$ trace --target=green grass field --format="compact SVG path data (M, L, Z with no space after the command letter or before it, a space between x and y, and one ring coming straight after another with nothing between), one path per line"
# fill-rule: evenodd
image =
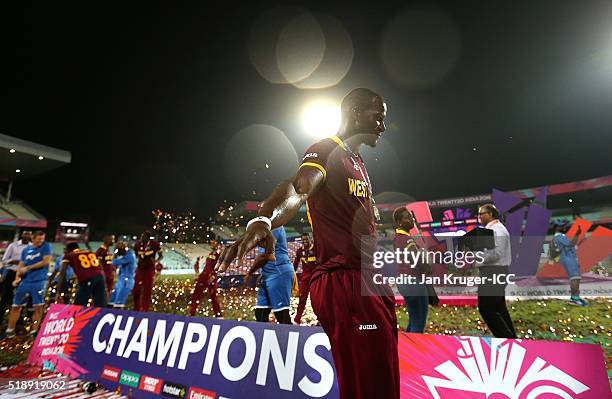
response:
M611 317L612 299L591 300L589 307L583 308L570 305L564 300L540 300L518 301L509 304L511 315L520 338L580 342L598 344L603 348L608 366L609 374L612 380L612 321ZM427 332L435 334L466 335L490 335L476 308L452 307L430 307ZM177 314L187 314L193 283L193 277L189 276L160 278L154 288L152 310L158 312ZM255 289L237 288L220 292L219 296L226 319L245 320L253 320L253 309L256 293ZM33 341L21 337L0 342L0 366L12 365L25 360ZM205 295L197 316L208 317L212 315L212 309ZM316 317L308 305L302 321L304 325L316 325ZM405 328L407 321L405 307L397 307L398 328ZM292 298L292 314L297 306L297 298Z

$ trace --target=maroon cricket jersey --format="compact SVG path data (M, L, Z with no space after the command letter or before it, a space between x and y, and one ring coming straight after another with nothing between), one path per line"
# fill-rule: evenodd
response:
M99 261L97 256L91 250L85 250L77 249L65 255L62 263L69 263L73 270L80 284L98 275L104 275L101 262Z
M158 241L150 240L147 242L137 241L134 246L138 262L138 269L145 270L154 270L155 266L155 260L156 254L160 251L161 247Z
M320 272L339 268L360 269L362 264L368 267L372 266L372 255L376 245L375 211L373 205L369 178L361 157L352 153L337 136L318 141L308 148L300 167L315 167L323 173L325 180L322 187L307 199L307 213L313 232L316 255L318 262L313 278Z
M406 247L410 251L414 251L419 249L417 244L412 235L408 232L400 228L395 229L394 245L394 249L399 249L403 251ZM416 273L415 267L411 265L405 263L397 264L397 274L411 274L415 275Z
M218 250L212 250L206 259L204 268L202 272L201 273L202 276L205 276L205 278L210 278L208 277L215 274L215 273L214 269L217 262L218 258L220 255L220 251Z
M315 254L314 244L311 244L308 248L300 247L296 253L293 265L296 270L299 265L300 261L302 265L302 272L305 273L311 272L316 266L317 264L316 252Z
M103 245L97 249L96 253L95 253L98 259L104 270L105 274L114 274L115 268L112 264L112 260L113 256L111 252Z

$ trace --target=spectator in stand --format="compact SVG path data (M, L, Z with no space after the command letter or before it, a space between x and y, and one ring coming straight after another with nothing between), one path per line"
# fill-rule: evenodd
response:
M117 281L111 295L109 304L117 308L124 308L129 294L132 290L134 286L134 276L137 261L136 256L133 250L129 248L125 242L120 241L116 243L115 257L112 261L113 266L118 268L119 270Z
M28 246L31 240L31 231L26 231L22 232L19 240L10 244L7 248L2 258L1 272L0 283L0 325L3 322L7 306L12 303L14 288L13 283L16 277L16 274L23 250Z
M8 327L4 333L0 335L0 339L15 337L15 327L21 313L23 305L31 298L34 310L30 332L30 336L35 336L38 331L38 327L42 318L42 314L44 302L44 297L46 290L48 269L50 264L53 250L51 244L45 241L45 233L42 231L36 231L32 236L32 243L27 246L22 252L20 261L13 284L16 288L14 293L13 304L9 317Z
M206 259L203 271L199 274L199 267L202 256L198 257L194 266L195 274L198 275L191 300L190 315L194 316L200 303L204 290L207 290L214 311L215 317L222 317L222 311L217 296L217 273L214 269L221 251L221 247L216 240L211 240L211 246L212 250Z
M159 263L163 257L160 243L156 241L149 231L145 231L141 236L140 240L135 243L134 248L137 258L138 263L135 276L135 285L133 290L134 306L136 311L148 311L150 307L152 292L156 270L160 268Z
M115 241L115 237L112 235L107 235L103 237L103 243L101 247L96 250L96 255L99 261L102 266L105 276L105 280L107 293L110 297L110 293L114 286L114 282L115 274L116 270L112 263L113 257L113 253L109 250Z

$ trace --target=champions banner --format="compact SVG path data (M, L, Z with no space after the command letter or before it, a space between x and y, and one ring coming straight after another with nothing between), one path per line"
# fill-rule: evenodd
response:
M28 359L31 364L38 364L47 369L101 384L106 388L137 398L215 399L228 398L302 398L315 397L338 398L338 390L328 338L320 328L284 326L274 324L198 318L156 313L146 313L55 304L49 309ZM556 398L599 399L611 397L603 353L598 345L522 340L512 340L413 334L400 334L399 347L402 398L434 398L461 399L465 398L532 399Z

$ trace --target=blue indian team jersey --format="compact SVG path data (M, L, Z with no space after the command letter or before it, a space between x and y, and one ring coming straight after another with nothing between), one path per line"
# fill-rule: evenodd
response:
M135 271L137 262L136 255L132 249L128 249L125 255L119 256L112 260L112 265L119 267L119 278L134 278Z
M51 256L53 251L50 243L44 242L41 246L35 247L31 244L24 249L21 256L21 260L26 267L37 263L43 260L44 256ZM22 279L23 282L30 282L47 281L48 266L36 269L37 270L32 270L25 274Z
M273 230L272 233L276 241L275 246L275 252L276 262L268 262L263 266L262 273L265 278L269 278L275 275L281 274L285 272L293 272L293 266L290 260L286 235L284 227L282 226Z

